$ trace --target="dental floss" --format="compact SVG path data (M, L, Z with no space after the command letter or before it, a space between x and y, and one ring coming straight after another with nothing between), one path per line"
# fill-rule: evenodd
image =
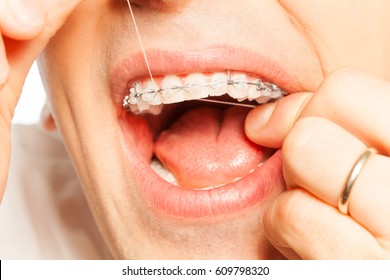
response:
M238 103L223 101L208 99L197 99L193 101L200 101L212 103L216 103L220 104L229 105L245 107L250 108L255 108L256 106L254 105L242 103Z
M144 47L138 28L133 11L131 7L130 0L127 0L127 2L132 19L136 32L137 36L143 55L150 77L154 87L156 91L158 88L154 80L150 67L146 53Z

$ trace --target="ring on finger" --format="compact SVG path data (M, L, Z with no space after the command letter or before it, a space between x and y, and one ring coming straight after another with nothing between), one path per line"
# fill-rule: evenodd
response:
M338 204L338 208L340 212L346 215L350 214L349 213L349 205L350 193L352 189L355 182L363 168L371 156L377 153L377 151L373 148L368 148L357 160L353 166L350 173L348 177L344 188L339 198Z

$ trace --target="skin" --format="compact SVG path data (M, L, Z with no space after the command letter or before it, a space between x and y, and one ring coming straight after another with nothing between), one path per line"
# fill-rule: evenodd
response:
M147 210L135 192L128 190L134 181L123 159L123 149L118 140L117 110L111 99L108 78L116 63L125 56L138 51L126 1L109 0L57 1L36 0L18 10L34 17L20 23L9 11L8 1L0 0L0 138L0 193L4 191L10 155L10 129L13 112L19 98L24 79L33 61L41 51L39 64L49 99L49 110L43 114L43 121L48 129L53 129L54 122L62 135L97 223L115 258L291 258L388 258L390 249L390 227L387 221L390 213L386 198L390 197L389 170L390 137L386 122L389 118L390 94L390 71L386 62L390 59L390 38L384 35L390 27L389 2L384 0L366 1L357 5L355 1L206 1L132 1L146 48L158 46L174 51L185 48L189 41L199 49L208 42L265 50L273 56L272 39L280 43L281 53L288 54L282 62L293 66L299 83L299 91L275 103L256 107L247 118L245 129L249 138L260 145L282 149L285 185L277 186L279 193L261 204L236 214L220 218L185 221ZM381 153L368 161L351 194L350 215L343 215L337 209L337 200L351 167L368 146L374 147ZM220 32L221 22L228 32ZM346 66L362 70L345 69L337 70ZM187 27L192 32L183 32L183 26ZM241 9L247 17L239 17Z

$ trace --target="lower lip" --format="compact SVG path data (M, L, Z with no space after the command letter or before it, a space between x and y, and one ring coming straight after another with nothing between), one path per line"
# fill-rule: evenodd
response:
M261 203L278 191L284 184L281 169L281 152L278 151L254 172L240 180L215 189L207 190L192 190L178 187L167 182L154 172L147 163L147 162L139 158L130 160L131 164L137 167L137 173L133 174L136 185L141 196L149 206L159 213L180 217L192 218L211 217L232 214Z

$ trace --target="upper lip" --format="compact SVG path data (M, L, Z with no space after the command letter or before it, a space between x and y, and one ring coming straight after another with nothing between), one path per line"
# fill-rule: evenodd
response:
M278 61L273 60L250 50L242 48L237 48L226 46L211 46L201 50L188 50L184 52L159 50L153 49L146 52L153 76L160 76L170 74L186 74L198 72L202 73L206 73L229 70L240 71L252 74L266 81L274 83L289 93L297 92L305 89L296 79L292 69ZM142 79L149 76L148 70L142 53L138 52L121 61L114 70L111 75L110 84L113 100L118 105L122 104L122 100L127 93L130 84L138 79Z

